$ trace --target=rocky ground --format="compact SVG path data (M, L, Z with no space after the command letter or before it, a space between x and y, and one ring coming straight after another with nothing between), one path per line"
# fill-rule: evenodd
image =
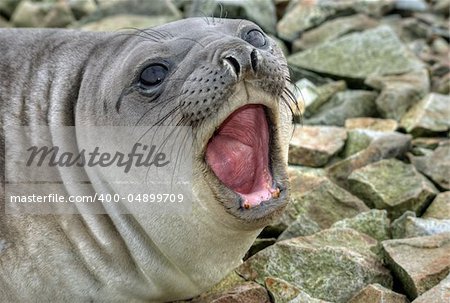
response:
M255 21L278 41L285 51L296 86L295 91L303 106L302 124L296 125L290 146L290 169L292 200L281 220L263 231L250 250L244 263L210 291L191 302L283 303L318 302L382 303L407 302L421 303L450 302L450 99L449 21L450 0L249 0L245 1L217 0L116 1L106 0L0 0L0 27L66 27L87 30L113 30L129 27L148 27L190 16L215 16L242 17Z

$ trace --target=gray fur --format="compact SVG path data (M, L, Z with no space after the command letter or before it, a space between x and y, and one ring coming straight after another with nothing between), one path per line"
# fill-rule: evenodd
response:
M142 214L138 215L34 215L13 216L4 214L4 200L0 204L0 302L159 302L193 297L213 286L237 265L262 228L279 216L288 199L286 168L290 118L285 91L288 75L286 62L279 48L268 38L269 47L257 51L258 69L252 69L248 55L254 48L240 37L241 32L258 27L249 21L194 18L171 23L151 30L110 33L92 33L66 30L0 29L0 116L2 128L0 162L4 168L3 128L13 125L49 125L54 128L63 125L169 125L178 123L192 126L195 134L194 192L197 198L192 213L183 215ZM274 178L284 186L280 199L246 211L242 210L220 183L213 179L204 159L204 149L215 128L235 109L253 101L269 107L274 135L272 146ZM167 60L171 66L170 72L157 96L144 95L134 85L142 67L154 60ZM239 59L243 68L237 76L223 60L226 55Z

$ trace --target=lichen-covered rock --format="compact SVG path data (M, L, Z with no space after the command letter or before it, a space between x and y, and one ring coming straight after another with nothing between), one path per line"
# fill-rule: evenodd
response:
M260 252L249 259L237 269L237 272L247 279L255 280L260 283L264 283L265 278L270 276L280 278L302 289L314 298L338 302L346 302L364 286L371 283L379 283L387 287L391 287L392 279L388 271L382 265L379 259L371 250L376 247L377 241L352 229L329 229L307 237L300 237L280 242Z
M26 0L22 1L15 10L11 18L11 22L17 27L41 27L44 22L45 17L52 7L52 3L39 3L33 2Z
M427 155L417 157L410 155L409 156L410 161L418 170L432 179L438 185L445 190L450 190L450 140L438 144L440 145L431 153Z
M319 94L317 90L317 86L309 80L305 78L303 78L295 83L295 87L292 88L295 98L298 100L299 104L303 108L302 113L303 114L306 108L309 106L318 98Z
M443 279L440 283L424 293L414 300L412 303L441 303L450 302L450 275L447 276L447 277Z
M431 236L418 237L405 239L388 240L381 242L386 255L388 264L395 276L399 279L409 298L413 299L422 294L436 285L449 274L450 268L450 233L444 233Z
M336 8L321 6L314 3L309 3L306 1L296 1L286 12L282 19L278 23L276 28L279 36L283 39L291 42L298 38L301 32L307 29L318 25L336 13Z
M306 292L302 291L298 296L288 302L289 303L331 303L331 302L318 299L312 297L308 294Z
M93 13L97 10L97 8L95 0L69 0L68 3L72 12L76 19L80 19Z
M350 191L364 201L370 208L386 209L392 218L397 218L407 210L415 211L417 214L421 214L438 192L434 185L422 175L415 170L414 166L407 164L395 159L387 159L366 166L356 170L348 177Z
M148 16L128 14L119 14L110 16L103 18L99 21L91 22L81 25L80 29L90 31L114 31L126 28L148 28L164 24L170 22L175 21L177 17L169 16Z
M368 77L365 82L368 85L377 89L382 90L376 100L377 109L383 118L387 118L394 119L398 121L402 118L407 111L429 92L430 88L430 83L428 71L424 69L414 71L399 75L386 75L382 76L378 75L373 75Z
M371 143L373 141L384 136L387 136L385 132L376 131L364 129L355 129L347 132L347 139L343 153L343 158L347 158L367 148Z
M397 293L378 284L370 284L361 290L361 291L348 301L348 303L409 303L408 299L403 295Z
M8 18L10 18L12 15L14 11L21 1L22 0L4 0L0 1L0 15L2 15Z
M269 293L270 293L274 303L286 303L298 296L302 291L297 287L288 282L278 278L274 277L266 277L264 283L264 284Z
M62 28L67 26L71 24L75 21L75 18L70 7L67 2L60 1L56 3L46 15L43 21L42 26L46 27L55 28Z
M291 175L297 174L294 178L291 177L291 186L293 189L291 193L291 203L289 203L279 223L286 227L295 222L300 216L316 223L321 229L328 228L337 221L354 216L359 213L369 210L367 206L359 199L335 184L325 177L320 177L302 174L302 172L291 171ZM305 188L299 191L295 191L294 188L303 185Z
M301 38L294 41L293 47L293 51L296 52L300 50L304 50L316 46L325 42L333 40L351 32L362 31L379 25L377 21L362 14L358 14L345 17L339 18L328 21L317 27L302 34Z
M345 128L349 129L365 129L369 130L387 132L391 132L395 131L398 127L397 121L390 119L385 119L365 117L361 117L359 118L350 118L345 121Z
M374 163L382 159L387 159L402 156L410 149L411 137L412 136L394 132L395 133L387 133L379 138L372 141L367 148L327 168L327 175L335 182L345 188L349 188L348 181L348 176L355 170L371 163Z
M427 11L428 7L427 3L423 0L396 0L395 3L395 8L398 10L403 11L416 12L420 12Z
M19 4L11 18L11 22L17 27L65 27L74 22L75 18L67 2L63 1L53 2L35 2L24 0Z
M405 222L408 217L416 217L416 213L412 211L408 210L409 211L406 211L400 216L392 222L391 227L391 232L392 238L396 239L401 238L405 238L402 236L406 234L405 226Z
M406 131L412 134L416 137L426 135L432 135L438 133L447 132L450 128L450 96L432 93L431 93L416 104L404 115L401 121L401 125L406 129Z
M446 219L450 219L450 191L445 192L439 193L426 210L422 217L425 218Z
M439 137L420 137L418 138L414 138L411 143L412 143L413 148L418 147L427 149L432 150L436 149L441 143L447 141L448 139L449 138Z
M149 16L159 16L157 15L166 16L172 16L177 18L181 18L181 13L171 1L157 1L135 0L120 1L102 0L96 0L97 5L99 10L103 16L107 16L119 14L135 14Z
M305 124L316 125L327 125L344 126L345 122L348 118L363 117L371 117L377 115L375 100L377 96L376 92L361 90L349 90L336 93L331 99L318 109L318 112L307 119L304 120Z
M362 81L370 75L386 75L407 73L421 68L423 65L403 44L392 30L387 26L381 26L364 32L350 34L288 57L288 62L293 66L317 72L344 78L356 79Z
M206 296L201 296L192 300L191 303L271 303L269 296L265 288L258 284L253 282L245 282L245 283L237 285L231 289L223 293Z
M361 213L351 218L347 218L339 221L335 223L330 227L335 228L351 228L356 230L362 233L366 234L379 241L390 239L390 221L385 210L378 210L374 209L369 211Z
M317 87L315 91L318 96L308 104L305 104L305 110L304 117L308 118L317 113L324 104L331 100L332 97L338 92L344 91L348 88L345 81L332 81L334 82L327 83Z
M0 14L0 28L2 28L11 27L11 26Z
M187 17L199 17L210 16L223 17L226 15L227 18L238 18L247 19L252 21L259 25L262 29L268 33L275 34L276 32L276 16L274 3L270 0L248 0L244 1L226 0L193 0L187 13Z
M286 229L282 232L278 238L278 241L284 240L301 236L306 236L311 235L321 230L321 228L317 222L308 217L308 214L300 214L293 222L289 224Z
M433 11L438 13L443 14L448 16L450 13L449 14L450 8L450 0L438 0L433 2L434 4L432 8Z
M437 234L441 233L450 232L450 219L418 218L416 217L414 212L408 211L401 216L392 223L392 234L393 238L409 238Z
M252 245L246 255L245 258L247 258L255 254L265 248L275 243L277 239L273 238L257 238Z
M323 166L337 153L343 148L347 135L346 130L342 128L321 126L305 126L297 125L295 129L289 145L289 161L291 164L295 164L314 167L319 167Z

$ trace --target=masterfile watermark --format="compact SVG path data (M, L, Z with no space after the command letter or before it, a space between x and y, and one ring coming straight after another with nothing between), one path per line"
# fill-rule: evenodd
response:
M83 213L95 214L108 213L140 213L165 210L171 213L189 210L193 200L192 185L192 153L193 147L190 127L66 127L38 126L36 127L18 127L5 129L5 190L6 212L14 214Z
M156 145L149 146L141 143L135 143L128 154L117 152L113 155L108 152L100 153L100 147L96 146L92 152L88 152L84 149L76 154L69 152L61 152L61 148L57 146L41 146L43 147L33 146L27 149L30 153L26 166L32 166L35 161L37 166L41 167L44 163L50 167L66 167L75 166L82 167L86 166L91 167L97 166L106 167L113 165L124 168L124 172L128 173L133 165L137 167L149 167L153 165L157 167L164 167L170 163L165 153L161 152L156 152Z

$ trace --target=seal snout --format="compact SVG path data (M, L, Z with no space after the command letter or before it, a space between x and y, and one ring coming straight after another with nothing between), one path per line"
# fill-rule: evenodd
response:
M251 49L247 47L242 47L235 50L230 51L223 55L223 59L222 60L223 64L228 65L231 69L235 75L237 79L241 79L247 74L254 75L257 73L259 65L259 54L257 49Z

